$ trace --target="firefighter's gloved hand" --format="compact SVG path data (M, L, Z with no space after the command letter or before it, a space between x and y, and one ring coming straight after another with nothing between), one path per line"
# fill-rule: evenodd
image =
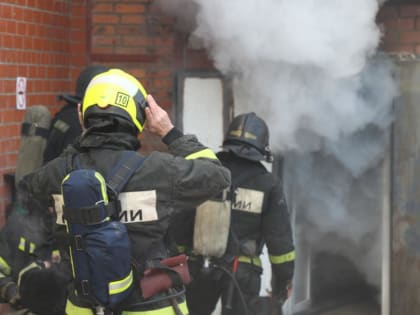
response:
M284 290L284 292L277 292L276 294L272 294L271 299L271 315L281 315L283 314L282 309L282 307L287 298L287 290Z
M49 261L39 261L31 264L22 270L19 276L19 292L21 305L28 309L33 313L38 314L64 314L64 311L66 302L68 278L57 266L57 264L53 264Z
M18 276L17 291L18 292L17 295L20 296L19 291L19 289L22 285L22 279L24 279L24 276L28 271L36 269L41 269L45 268L45 265L43 261L35 261L33 262L24 268L20 271Z
M14 305L18 303L19 299L18 287L16 283L11 281L6 283L1 287L0 294L0 302L7 303Z
M272 315L282 315L282 307L285 302L290 295L291 293L291 284L292 283L288 282L287 283L280 285L276 285L271 295L271 301Z
M19 272L18 279L18 286L22 285L21 284L22 279L25 273L26 273L31 270L36 269L44 269L46 266L44 262L42 261L38 261L38 260L33 262L24 268Z

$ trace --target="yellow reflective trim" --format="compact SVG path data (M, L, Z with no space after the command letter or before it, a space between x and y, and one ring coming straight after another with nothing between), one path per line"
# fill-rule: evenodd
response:
M72 249L70 245L69 248L70 262L73 278L76 278L74 265L72 253ZM67 221L66 223L66 231L68 235L69 233L69 229Z
M67 181L70 176L70 174L67 174L63 179L61 183L61 196L63 196L63 185L65 182L66 181ZM57 202L55 198L54 198L55 204L55 206L57 206ZM54 195L52 196L54 197ZM64 219L63 220L64 222Z
M97 172L95 172L95 176L98 180L100 182L101 188L101 192L103 200L105 203L106 205L108 202L108 197L106 188L106 184L105 180L101 174Z
M62 183L63 185L65 181L67 181L70 176L70 174L68 174L63 178Z
M238 129L236 130L232 130L228 133L231 135L236 137L240 137L242 133L242 129Z
M110 281L108 290L110 295L118 294L125 291L126 290L130 287L133 282L133 275L132 271L130 271L129 275L123 279L116 281L111 282Z
M70 300L67 300L65 311L67 315L94 315L93 311L89 308L85 308L74 305Z
M20 236L18 247L19 250L24 252L25 250L25 246L26 242L25 238L21 237Z
M32 262L32 263L24 268L19 272L18 279L18 287L19 287L21 282L21 278L25 272L29 271L29 270L37 268L37 269L41 269L41 266L36 262Z
M239 262L252 264L257 266L262 267L262 265L261 261L259 257L253 257L243 256L239 256L238 259Z
M70 256L70 261L72 272L73 278L76 278L75 270L74 266L74 262L72 254L72 249L70 246L69 250Z
M177 248L178 253L182 253L186 252L187 246L183 245L178 245L176 246Z
M282 255L277 256L273 255L269 255L270 262L273 264L280 264L293 261L295 260L295 252L294 250L290 252Z
M207 148L197 152L190 154L184 158L188 160L200 158L217 159L217 157L214 152L210 149Z
M32 254L33 254L36 248L36 247L35 243L31 242L30 241L29 253Z
M169 306L159 309L152 310L146 311L124 311L123 310L122 315L177 315L174 310L173 306ZM185 301L178 304L179 308L183 315L187 315L189 314L186 302ZM75 313L73 314L67 314L70 315L76 315ZM81 314L79 315L83 315L85 314Z
M0 258L0 271L5 275L10 275L11 271L11 268L9 264L1 257Z

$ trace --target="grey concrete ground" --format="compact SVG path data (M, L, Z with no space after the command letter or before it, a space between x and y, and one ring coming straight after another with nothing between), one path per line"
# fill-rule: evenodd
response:
M379 310L375 307L371 305L363 304L351 304L353 305L349 305L341 307L336 309L321 313L318 315L380 315L380 310Z

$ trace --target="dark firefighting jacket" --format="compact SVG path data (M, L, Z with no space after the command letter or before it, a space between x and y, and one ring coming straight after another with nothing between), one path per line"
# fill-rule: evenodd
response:
M11 283L18 284L19 273L31 263L37 260L50 260L54 251L55 245L51 237L53 226L52 216L46 211L41 211L39 206L32 202L32 206L29 210L15 204L12 212L5 224L0 231L0 291L1 301L5 302L3 294L9 284Z
M231 221L228 242L225 255L220 260L229 263L237 256L240 262L249 263L261 267L260 256L265 243L267 247L272 270L272 285L274 294L280 293L293 278L295 254L290 220L287 206L280 181L274 178L261 163L241 158L230 152L219 152L217 155L219 159L231 172L232 183L230 188L231 192L228 196L231 200ZM185 211L179 211L171 219L170 233L173 242L177 248L173 251L190 251L193 247L193 241L195 210L190 209Z
M230 172L222 166L212 151L198 142L195 136L178 134L170 139L163 139L168 145L169 153L153 152L145 160L142 166L135 172L119 197L121 201L120 221L126 224L131 243L132 256L141 269L147 261L167 257L165 241L170 216L176 208L181 209L195 207L202 202L217 194L230 185ZM136 150L139 146L138 139L125 133L105 133L93 132L82 136L79 143L65 150L61 156L47 164L34 173L24 178L23 186L36 198L45 199L52 195L57 216L57 225L63 224L61 209L61 183L66 173L66 167L69 155L79 154L80 167L97 169L106 179L109 172L120 158L122 150Z
M59 156L68 145L71 144L81 135L82 131L78 115L77 108L77 104L69 102L57 112L52 121L47 140L47 144L44 153L44 163L45 163Z
M260 256L264 243L267 247L274 281L273 292L283 289L293 277L295 253L289 214L281 183L260 163L238 157L230 152L221 152L217 154L219 159L231 172L232 182L231 187L232 199L231 226L226 255L240 257L240 261L259 264L258 259L253 261L252 257Z

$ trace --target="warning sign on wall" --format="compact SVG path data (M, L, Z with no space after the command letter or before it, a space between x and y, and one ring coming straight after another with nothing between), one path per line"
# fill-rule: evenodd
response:
M26 108L26 90L27 78L25 77L17 77L16 84L16 108L19 110L25 110Z

